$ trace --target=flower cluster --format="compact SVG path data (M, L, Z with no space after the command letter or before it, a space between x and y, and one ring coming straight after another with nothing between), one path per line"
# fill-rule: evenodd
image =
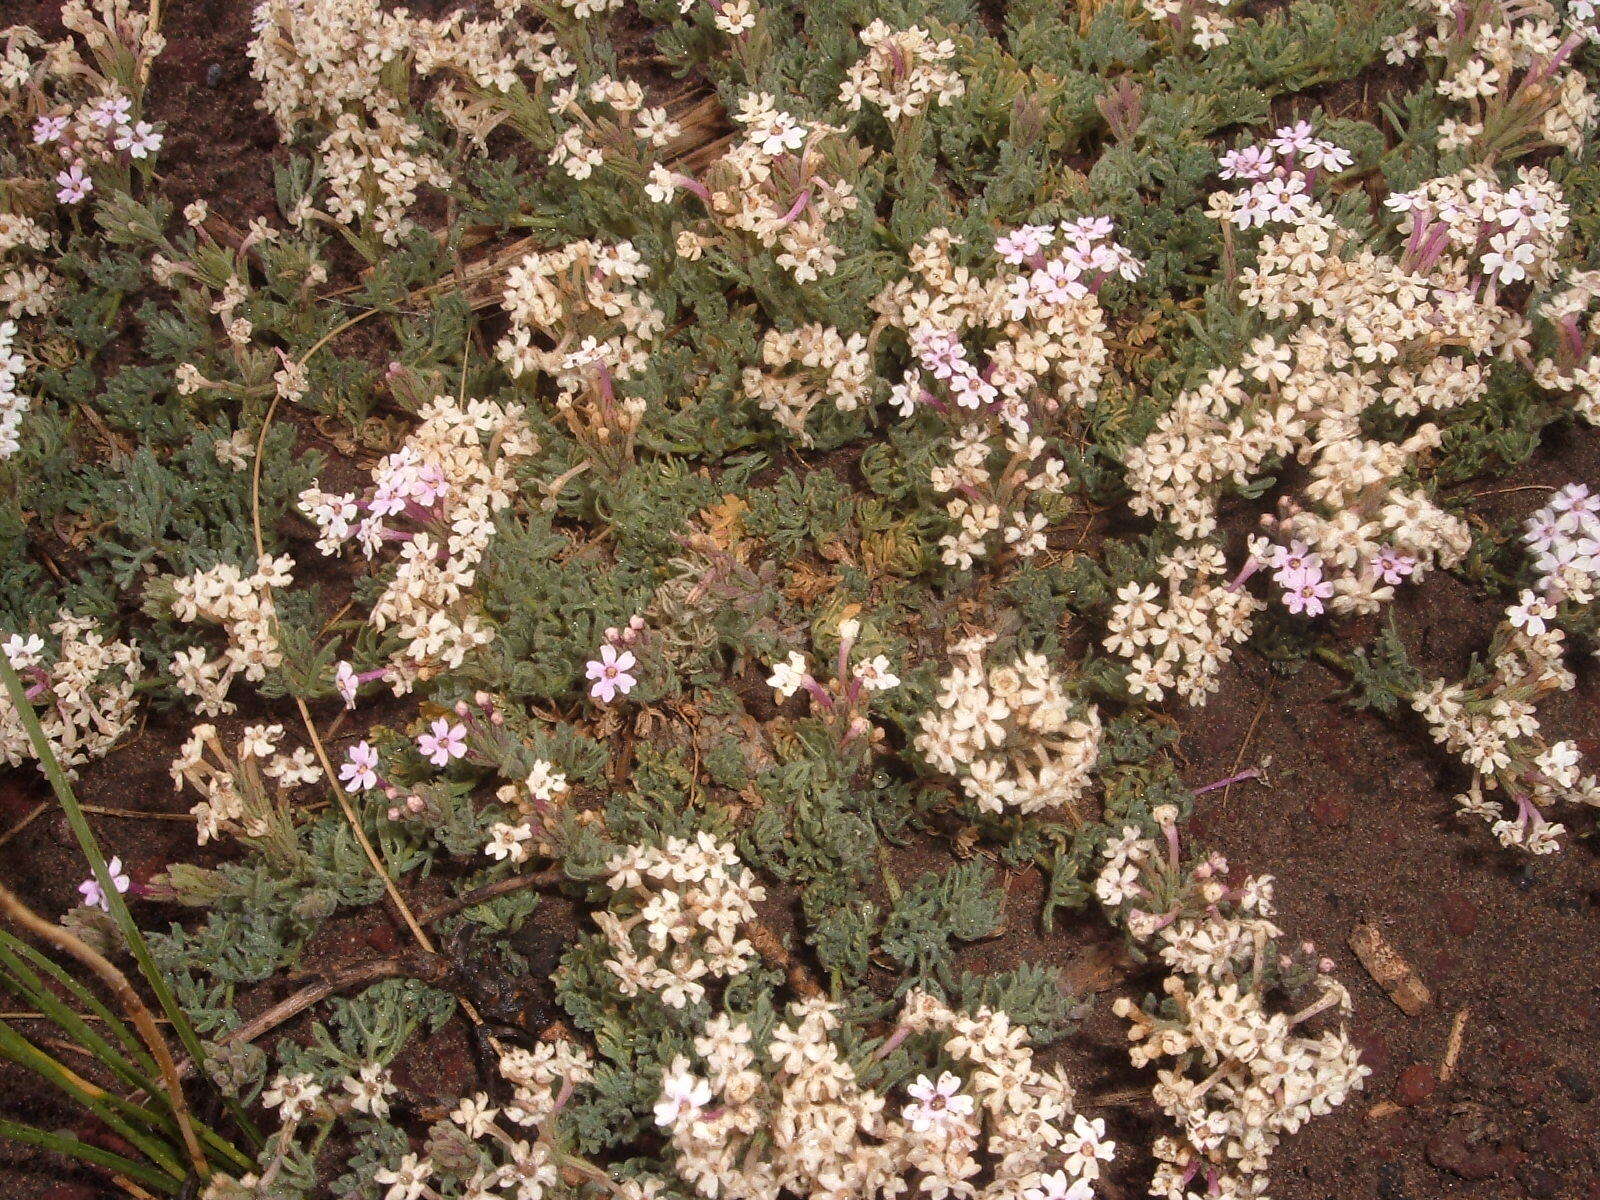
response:
M765 899L765 889L739 860L732 846L703 831L693 839L670 837L660 846L633 846L615 855L607 862L608 884L614 896L609 910L594 913L611 950L606 965L619 982L624 996L653 991L669 1007L682 1008L705 997L704 978L729 978L744 972L757 958L751 943L740 935L740 926L756 917L754 905Z
M330 194L327 214L341 225L367 227L385 243L396 244L413 227L408 215L422 186L445 188L450 180L441 163L421 149L423 131L385 80L393 77L392 63L406 64L409 49L425 32L411 14L367 0L260 0L253 13L254 37L248 48L253 77L261 84L260 106L273 117L286 141L306 125L325 130L317 149ZM298 224L312 214L304 210L291 215Z
M172 613L182 623L205 621L220 624L228 641L221 656L212 660L199 645L176 653L169 668L179 689L194 699L197 712L208 717L232 713L237 706L227 698L234 678L242 675L247 681L258 682L283 662L272 590L287 587L292 581L293 560L288 556L262 558L249 576L234 564L226 563L173 580Z
M1391 199L1389 208L1408 214L1406 245L1398 258L1375 252L1344 231L1304 185L1282 211L1240 222L1241 197L1222 191L1212 199L1212 213L1240 228L1267 224L1251 266L1239 272L1240 300L1267 325L1233 367L1212 367L1202 383L1183 391L1126 461L1134 511L1161 517L1185 540L1209 538L1215 534L1217 501L1225 488L1249 486L1286 458L1306 464L1306 481L1296 494L1283 496L1230 592L1270 563L1291 612L1371 613L1393 597L1396 585L1458 562L1471 545L1467 525L1410 481L1419 458L1440 445L1442 430L1429 421L1410 428L1387 421L1388 436L1376 435L1367 419L1376 413L1403 419L1455 409L1478 398L1488 382L1487 356L1515 352L1528 331L1521 283L1547 281L1568 220L1565 207L1542 168L1520 170L1516 184L1505 188L1480 171L1442 177ZM1282 163L1293 160L1295 180L1309 178L1311 159L1331 166L1328 148L1299 126L1286 128L1264 150L1224 156L1224 175L1260 186L1284 182Z
M38 719L53 755L70 776L79 765L104 756L133 726L137 706L136 695L143 668L136 643L107 639L94 621L62 609L48 628L56 647L53 653L38 634L11 634L0 642L0 648L25 687L25 698L35 703ZM35 756L20 714L6 693L0 690L0 759L15 767Z
M710 214L708 224L680 231L677 241L678 254L692 260L701 257L720 229L733 236L729 254L748 253L752 245L775 252L776 261L801 285L835 273L842 252L830 235L830 225L859 207L855 189L845 178L864 162L865 152L845 141L838 126L803 122L776 107L773 97L762 92L744 95L733 115L744 133L697 179L656 164L646 193L657 203L670 203L684 190L697 197Z
M548 159L574 180L583 181L608 162L641 177L649 169L653 152L663 150L682 135L682 126L662 108L646 105L643 87L635 81L601 77L583 88L576 84L563 88L550 99L550 113L570 122L560 133Z
M15 349L17 326L13 320L2 320L0 324L0 460L10 457L20 449L19 431L22 419L30 407L31 399L18 391L18 385L26 366L22 354Z
M1241 230L1279 223L1291 224L1313 212L1312 191L1320 178L1352 166L1353 159L1347 150L1328 140L1317 137L1313 126L1305 120L1278 129L1264 143L1247 145L1222 154L1219 160L1219 177L1246 185L1242 191L1232 194L1227 201L1226 220ZM1213 201L1219 208L1224 201Z
M1600 807L1600 779L1581 775L1581 756L1573 741L1549 741L1542 733L1537 708L1542 699L1556 692L1573 690L1577 679L1563 664L1564 632L1551 624L1556 607L1538 594L1528 593L1512 608L1492 639L1487 667L1477 668L1466 681L1451 683L1439 678L1412 696L1412 706L1426 720L1435 741L1460 758L1472 772L1471 784L1455 801L1464 814L1482 819L1502 845L1542 855L1556 851L1565 826L1547 819L1546 810L1558 802ZM1500 792L1503 804L1485 793Z
M1272 923L1272 880L1254 876L1230 886L1226 861L1215 855L1192 867L1181 863L1175 810L1165 805L1153 813L1165 840L1161 843L1131 826L1107 843L1095 890L1102 903L1125 926L1134 941L1154 951L1167 971L1161 997L1140 1005L1124 997L1116 1001L1115 1012L1129 1022L1130 1055L1136 1067L1160 1062L1155 1101L1179 1128L1178 1135L1158 1138L1153 1146L1159 1162L1149 1193L1174 1200L1203 1196L1239 1199L1264 1194L1268 1162L1284 1134L1344 1103L1369 1072L1342 1029L1310 1036L1299 1029L1308 1019L1331 1009L1348 1012L1349 996L1308 943L1287 954L1280 946L1281 931ZM1271 1002L1277 995L1311 997L1297 1012L1276 1011Z
M915 363L890 395L903 417L924 409L938 413L952 433L931 480L936 491L952 496L945 509L957 527L941 539L942 561L964 571L991 552L991 543L1026 558L1044 548L1047 519L1036 507L1068 487L1064 461L1048 453L1044 433L1064 412L1088 407L1096 398L1108 357L1098 293L1111 278L1137 279L1141 267L1112 237L1109 220L1086 218L1053 226L1024 226L998 238L994 248L1004 264L995 274L979 276L952 260L960 241L939 228L911 252L912 275L887 287L873 303L889 324L903 330ZM986 361L972 361L966 342L988 341Z
M826 401L842 412L850 412L871 401L872 375L865 337L859 333L844 337L836 329L818 324L805 324L791 331L769 329L762 338L762 367L746 367L742 375L745 393L806 445L811 441L805 425L812 410Z
M1571 66L1572 55L1587 41L1597 40L1593 7L1584 0L1566 6L1565 20L1552 3L1514 4L1499 2L1462 5L1446 0L1410 0L1421 16L1419 23L1386 39L1387 61L1399 65L1421 57L1428 62L1436 94L1465 108L1463 116L1442 121L1436 134L1441 150L1467 150L1476 161L1506 160L1550 146L1580 154L1600 108L1581 71Z
M955 56L955 44L949 39L936 40L919 25L896 31L881 19L875 19L860 32L861 42L869 49L866 55L850 67L838 97L852 111L859 111L864 101L878 107L892 126L920 116L932 106L948 106L965 93L965 82L949 63Z
M272 839L286 845L293 843L286 794L299 786L319 781L324 776L311 751L303 745L288 751L279 749L285 732L281 725L256 725L245 727L231 754L224 745L214 724L196 725L169 767L174 787L181 791L186 784L204 798L190 808L197 821L197 841L201 846L226 834L257 840Z
M764 1046L757 1045L750 1026L725 1014L711 1018L693 1044L700 1067L680 1055L664 1074L654 1118L670 1137L676 1172L699 1196L767 1200L783 1193L823 1200L864 1200L893 1196L913 1187L932 1196L1042 1200L1090 1200L1093 1182L1115 1149L1104 1137L1104 1124L1074 1113L1074 1090L1060 1069L1035 1066L1026 1028L986 1006L969 1013L954 1010L924 991L910 993L896 1029L867 1063L852 1065L833 1035L842 1027L843 1006L821 998L793 1003ZM911 1038L925 1041L945 1068L936 1079L921 1075L905 1089L907 1098L896 1118L891 1096L863 1084L859 1071Z
M1600 594L1600 497L1584 484L1570 484L1558 490L1551 500L1528 518L1524 525L1523 542L1532 557L1537 579L1537 590L1547 605L1570 604L1578 608L1592 605ZM1525 595L1522 601L1524 613L1519 621L1513 613L1513 622L1534 635L1544 632L1542 625L1532 624L1537 597Z
M498 822L489 827L490 839L483 852L492 858L520 864L531 858L535 848L546 850L553 848L538 839L549 830L554 805L570 790L567 777L546 760L536 759L522 784L507 784L497 791L497 800L518 811L517 822Z
M1181 44L1185 41L1204 51L1228 44L1235 23L1229 12L1234 0L1142 0L1142 8L1151 18L1164 24L1175 42Z
M834 680L830 689L814 677L804 654L792 650L784 660L775 664L767 682L779 699L787 699L803 689L812 701L814 711L825 720L842 745L868 734L872 727L865 714L871 695L896 688L901 683L884 654L855 658L861 628L858 619L846 618L838 623L839 642L834 664Z
M989 639L973 639L954 648L958 661L941 682L937 707L922 715L914 746L937 770L960 777L963 790L983 812L998 814L1009 810L1024 814L1064 808L1079 824L1091 818L1079 806L1099 755L1102 729L1097 708L1074 700L1043 655L1029 652L1006 664L986 667L984 656Z
M514 467L537 451L538 442L524 421L521 406L439 395L422 407L420 421L398 450L382 459L372 471L373 487L364 495L330 493L313 486L299 496L301 511L318 526L318 549L331 556L352 539L365 557L374 559L388 543L400 546L395 572L369 613L369 622L380 632L393 625L406 646L391 661L383 675L401 695L416 681L460 665L469 651L492 640L493 634L469 598L476 570L494 533L496 514L509 505L517 489ZM353 701L350 679L346 678L340 689Z
M557 406L576 439L607 466L614 467L630 457L633 438L646 410L643 398L618 396L616 384L640 376L649 364L649 345L663 331L664 314L642 287L650 272L632 242L609 244L586 240L527 255L508 273L503 301L511 325L495 351L514 379L541 372L554 378L558 388Z
M1514 185L1506 186L1483 166L1429 180L1411 191L1390 194L1384 205L1396 215L1396 229L1407 238L1400 264L1414 272L1435 274L1443 285L1460 290L1460 275L1474 292L1483 290L1485 303L1493 303L1504 289L1550 282L1559 270L1561 248L1570 224L1569 212L1560 190L1543 167L1519 168ZM1496 345L1512 340L1508 333L1487 336ZM1469 341L1465 344L1481 353L1481 347Z
M1224 553L1218 546L1204 542L1182 547L1162 559L1159 569L1162 583L1132 581L1119 588L1108 621L1105 649L1130 661L1126 681L1131 694L1157 703L1172 689L1190 705L1202 705L1219 684L1219 672L1254 629L1253 617L1264 605L1236 582L1226 582Z
M378 1168L372 1177L385 1200L419 1200L420 1196L476 1198L504 1195L533 1200L558 1192L565 1165L611 1183L606 1174L578 1157L559 1150L554 1125L577 1088L594 1080L593 1061L587 1052L570 1041L541 1041L534 1048L508 1047L500 1050L498 1066L502 1079L512 1088L509 1102L496 1106L485 1092L462 1098L452 1110L429 1125L423 1153L409 1152L392 1164ZM610 1184L620 1200L646 1200L649 1194L636 1184ZM365 1094L358 1079L347 1083L358 1100Z
M1554 391L1572 393L1576 413L1590 424L1600 425L1600 303L1600 271L1574 271L1564 281L1564 285L1543 299L1538 313L1550 326L1554 343L1551 353L1540 357L1533 365L1533 377L1541 386Z

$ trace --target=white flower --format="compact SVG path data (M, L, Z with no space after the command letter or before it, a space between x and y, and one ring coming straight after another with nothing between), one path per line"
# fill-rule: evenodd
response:
M948 1125L960 1118L971 1117L975 1104L973 1097L961 1092L961 1079L950 1072L943 1072L936 1083L923 1074L906 1089L916 1102L903 1107L902 1115L915 1132L922 1133Z
M772 674L767 681L780 697L786 699L793 696L803 685L808 675L808 668L805 658L798 652L790 652L786 660L774 665Z
M675 1127L696 1120L713 1095L708 1081L691 1073L688 1068L688 1060L680 1055L674 1061L670 1069L663 1075L661 1096L653 1108L656 1124L663 1127Z

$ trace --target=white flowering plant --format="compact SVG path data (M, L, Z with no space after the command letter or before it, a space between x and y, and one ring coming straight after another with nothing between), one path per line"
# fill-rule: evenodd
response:
M1485 488L1552 442L1590 464L1600 410L1600 178L1591 159L1600 55L1590 1L1091 4L910 2L891 11L771 0L501 0L404 6L372 0L259 0L233 13L244 85L205 93L261 112L280 144L240 153L260 185L250 196L156 172L197 122L160 85L183 29L170 4L66 0L56 42L23 25L0 33L0 759L45 774L87 863L50 921L0 885L0 980L54 1028L0 1019L0 1054L61 1089L119 1140L114 1151L0 1114L0 1132L156 1195L221 1200L436 1200L894 1199L1262 1198L1283 1141L1360 1089L1362 1000L1275 909L1271 861L1229 864L1184 823L1234 786L1270 787L1263 760L1196 787L1183 748L1251 667L1325 665L1454 781L1437 799L1475 819L1434 833L1512 856L1552 854L1595 830L1582 704L1600 629L1600 505L1592 478ZM1153 1136L1056 1057L1098 1002L1126 1029L1131 1081L1172 1126ZM1483 614L1481 657L1446 663L1402 620L1450 593ZM154 810L181 838L159 856L116 839ZM1073 950L1121 942L1093 995L1066 965ZM32 817L0 833L0 853L58 854ZM106 997L43 964L62 953L91 968ZM146 796L126 766L153 762L175 786ZM1383 79L1382 103L1311 101ZM89 1061L65 1067L48 1050L61 1029Z

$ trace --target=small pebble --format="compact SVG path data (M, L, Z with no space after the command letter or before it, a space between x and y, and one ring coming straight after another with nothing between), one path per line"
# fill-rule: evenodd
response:
M1415 1063L1402 1071L1395 1085L1394 1093L1396 1101L1402 1105L1413 1106L1423 1103L1432 1095L1437 1085L1437 1078L1431 1065L1424 1063Z
M217 89L223 81L223 65L219 62L212 62L206 68L205 83L208 88Z
M1405 1178L1404 1169L1396 1164L1389 1164L1379 1168L1377 1175L1377 1186L1376 1190L1379 1200L1410 1200L1405 1189Z
M1325 796L1313 800L1310 805L1310 814L1315 822L1325 826L1337 828L1348 824L1351 816L1351 809L1348 802L1339 797Z
M1567 1091L1574 1101L1580 1104L1587 1104L1595 1098L1594 1088L1586 1076L1576 1068L1569 1065L1557 1067L1555 1074L1557 1079Z
M1519 1173L1519 1178L1528 1195L1536 1200L1548 1200L1558 1196L1562 1179L1551 1171L1535 1166L1526 1166Z
M1447 928L1458 937L1466 938L1471 936L1476 932L1478 923L1478 907L1470 900L1458 893L1449 893L1444 898L1441 906L1443 911Z
M1496 1148L1479 1143L1470 1143L1460 1129L1451 1128L1440 1132L1427 1143L1425 1155L1431 1165L1465 1180L1474 1181L1489 1179L1501 1173L1507 1166L1505 1158Z

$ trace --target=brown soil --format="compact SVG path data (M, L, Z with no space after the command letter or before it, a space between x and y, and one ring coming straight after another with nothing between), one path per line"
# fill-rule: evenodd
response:
M1196 786L1271 757L1270 776L1201 797L1192 835L1225 853L1238 870L1276 876L1282 927L1334 957L1353 996L1352 1024L1374 1074L1356 1100L1290 1138L1276 1159L1272 1194L1280 1200L1600 1199L1600 931L1600 877L1593 844L1572 837L1562 854L1531 862L1497 852L1482 829L1454 817L1450 798L1461 780L1416 722L1354 712L1339 699L1346 681L1317 664L1287 677L1246 651L1207 708L1173 712L1185 729L1181 749L1186 779ZM167 123L166 189L178 204L202 195L233 224L270 211L274 128L255 108L244 55L250 5L243 0L168 0L165 25L170 44L150 100L155 117ZM1055 964L1091 993L1123 983L1121 961L1088 921L1066 920L1050 935L1038 927L1041 880L1031 871L1008 878L1005 933L962 954L969 969L1001 969L1031 960ZM1141 1093L1148 1081L1128 1068L1119 1027L1101 996L1077 1035L1056 1052L1072 1066L1086 1104L1129 1144L1148 1142L1160 1120ZM1393 609L1413 660L1439 675L1453 675L1486 641L1498 611L1454 578L1434 577ZM165 767L186 729L157 715L113 759L84 770L80 797L89 805L155 814L183 813L189 803L172 790ZM50 805L0 848L0 874L45 914L71 906L83 862L58 811ZM1524 514L1543 504L1543 488L1573 480L1600 481L1600 435L1564 436L1510 478L1483 485L1482 508L1492 519ZM97 834L142 883L174 860L205 861L188 823L151 816L96 816ZM1353 925L1375 922L1433 991L1433 1002L1419 1017L1406 1017L1362 971L1345 944ZM0 1142L0 1200L62 1200L108 1194L93 1175ZM475 1086L469 1034L459 1021L418 1053L400 1081L417 1097L450 1095ZM312 966L332 966L392 954L405 944L393 922L376 913L332 926L314 945ZM1600 756L1600 689L1591 663L1576 693L1550 705L1550 724ZM0 1112L48 1125L77 1122L13 1069L0 1069ZM31 773L0 773L0 837L45 803L47 793ZM547 959L577 931L581 917L558 903L548 906L528 950ZM1146 1164L1128 1154L1101 1191L1113 1200L1141 1195ZM537 988L504 995L505 1013L537 1027L550 1013ZM59 0L11 0L5 18L52 29ZM1455 1021L1465 1022L1459 1065L1448 1083L1436 1080ZM945 852L924 850L896 861L904 877L949 863ZM152 927L183 915L143 900L138 916ZM288 993L281 986L251 1000L252 1013Z

